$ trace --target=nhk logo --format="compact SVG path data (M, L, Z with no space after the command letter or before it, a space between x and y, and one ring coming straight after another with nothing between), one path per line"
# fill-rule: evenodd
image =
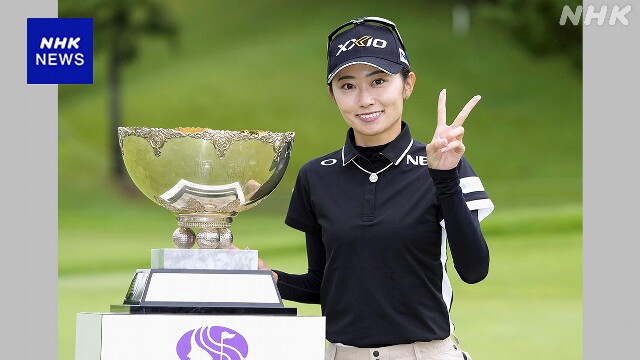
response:
M61 65L69 65L72 63L78 66L82 66L84 63L84 54L80 53L67 53L45 52L36 53L36 65L54 66ZM80 37L71 38L63 37L64 38L56 37L54 41L53 37L43 37L41 41L40 48L42 50L49 49L79 49L79 43L81 39Z
M93 19L89 18L28 18L27 23L27 84L93 84Z
M344 51L351 50L354 46L363 47L368 47L385 48L387 44L386 40L380 39L375 39L371 36L365 35L358 39L351 39L343 44L338 44L339 49L340 49L336 55L337 56Z

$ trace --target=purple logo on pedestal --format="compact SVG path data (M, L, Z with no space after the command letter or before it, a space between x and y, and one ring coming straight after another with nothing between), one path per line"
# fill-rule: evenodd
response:
M180 360L244 360L248 354L248 344L244 337L236 331L229 328L217 326L204 327L187 331L178 341L176 348L177 354Z

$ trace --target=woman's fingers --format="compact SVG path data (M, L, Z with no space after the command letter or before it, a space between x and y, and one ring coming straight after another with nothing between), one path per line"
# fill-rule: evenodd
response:
M458 127L462 125L468 116L471 111L479 101L480 101L481 97L480 95L476 95L467 103L458 115L454 121L451 125L452 128Z
M465 145L461 142L464 135L464 129L463 124L467 118L471 111L480 100L481 96L477 95L470 99L468 103L464 107L450 126L446 126L446 88L440 92L438 103L438 109L437 128L432 142L426 146L427 154L432 154L439 150L443 153L454 150L459 154L465 153Z
M266 265L262 259L258 258L258 270L270 270L270 268Z
M446 125L446 89L444 89L440 91L438 103L437 120L437 124L440 125Z
M465 149L465 145L460 140L456 140L451 142L447 145L447 146L441 149L441 152L447 152L453 150L460 154L460 153L464 153Z
M464 128L461 126L459 126L450 131L447 135L447 139L449 143L455 140L462 140L464 133Z
M427 151L428 153L432 153L447 146L449 142L447 139L434 139L431 143L427 145Z
M464 133L464 127L457 127L446 134L446 137L442 138L436 135L430 144L427 145L427 151L432 152L438 149L442 149L450 145L450 143L456 140L462 140Z

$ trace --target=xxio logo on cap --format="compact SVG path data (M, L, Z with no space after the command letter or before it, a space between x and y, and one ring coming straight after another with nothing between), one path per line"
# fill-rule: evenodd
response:
M176 348L177 355L180 360L244 360L248 355L248 344L245 338L235 330L220 326L210 326L190 330L181 336L177 343Z
M362 36L362 37L358 39L351 39L343 44L338 44L339 50L336 55L337 56L344 51L351 50L355 46L364 47L368 47L385 48L387 44L387 41L382 39L375 39L371 36Z
M27 84L93 84L93 19L89 18L27 18Z

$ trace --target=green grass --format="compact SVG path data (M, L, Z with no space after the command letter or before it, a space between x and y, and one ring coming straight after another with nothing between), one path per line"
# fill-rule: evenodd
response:
M463 348L477 359L579 359L582 351L581 215L582 177L581 78L563 58L532 58L508 35L472 14L471 33L461 38L451 32L451 4L407 0L377 3L333 0L314 2L278 0L240 4L234 1L165 1L179 25L180 37L176 48L154 39L143 41L139 58L124 70L124 125L161 127L200 126L221 129L259 129L297 132L289 168L278 188L258 208L239 215L233 226L237 246L255 248L270 266L292 272L305 272L306 263L303 235L282 224L295 176L304 162L341 147L346 126L327 94L324 82L326 67L326 33L349 18L371 15L388 17L398 24L418 79L414 93L405 108L404 119L410 124L414 137L429 142L435 126L437 95L441 88L447 88L450 121L469 98L479 93L483 98L465 124L466 154L495 204L497 210L482 225L492 253L490 277L476 285L464 285L453 272L451 278L456 293L452 313ZM109 176L112 134L108 128L105 54L96 54L94 86L59 86L59 359L73 359L75 337L75 313L87 311L108 311L109 305L121 303L135 269L149 267L150 248L171 247L170 236L176 225L173 216L136 192L123 191ZM304 314L319 314L319 306L286 303Z

